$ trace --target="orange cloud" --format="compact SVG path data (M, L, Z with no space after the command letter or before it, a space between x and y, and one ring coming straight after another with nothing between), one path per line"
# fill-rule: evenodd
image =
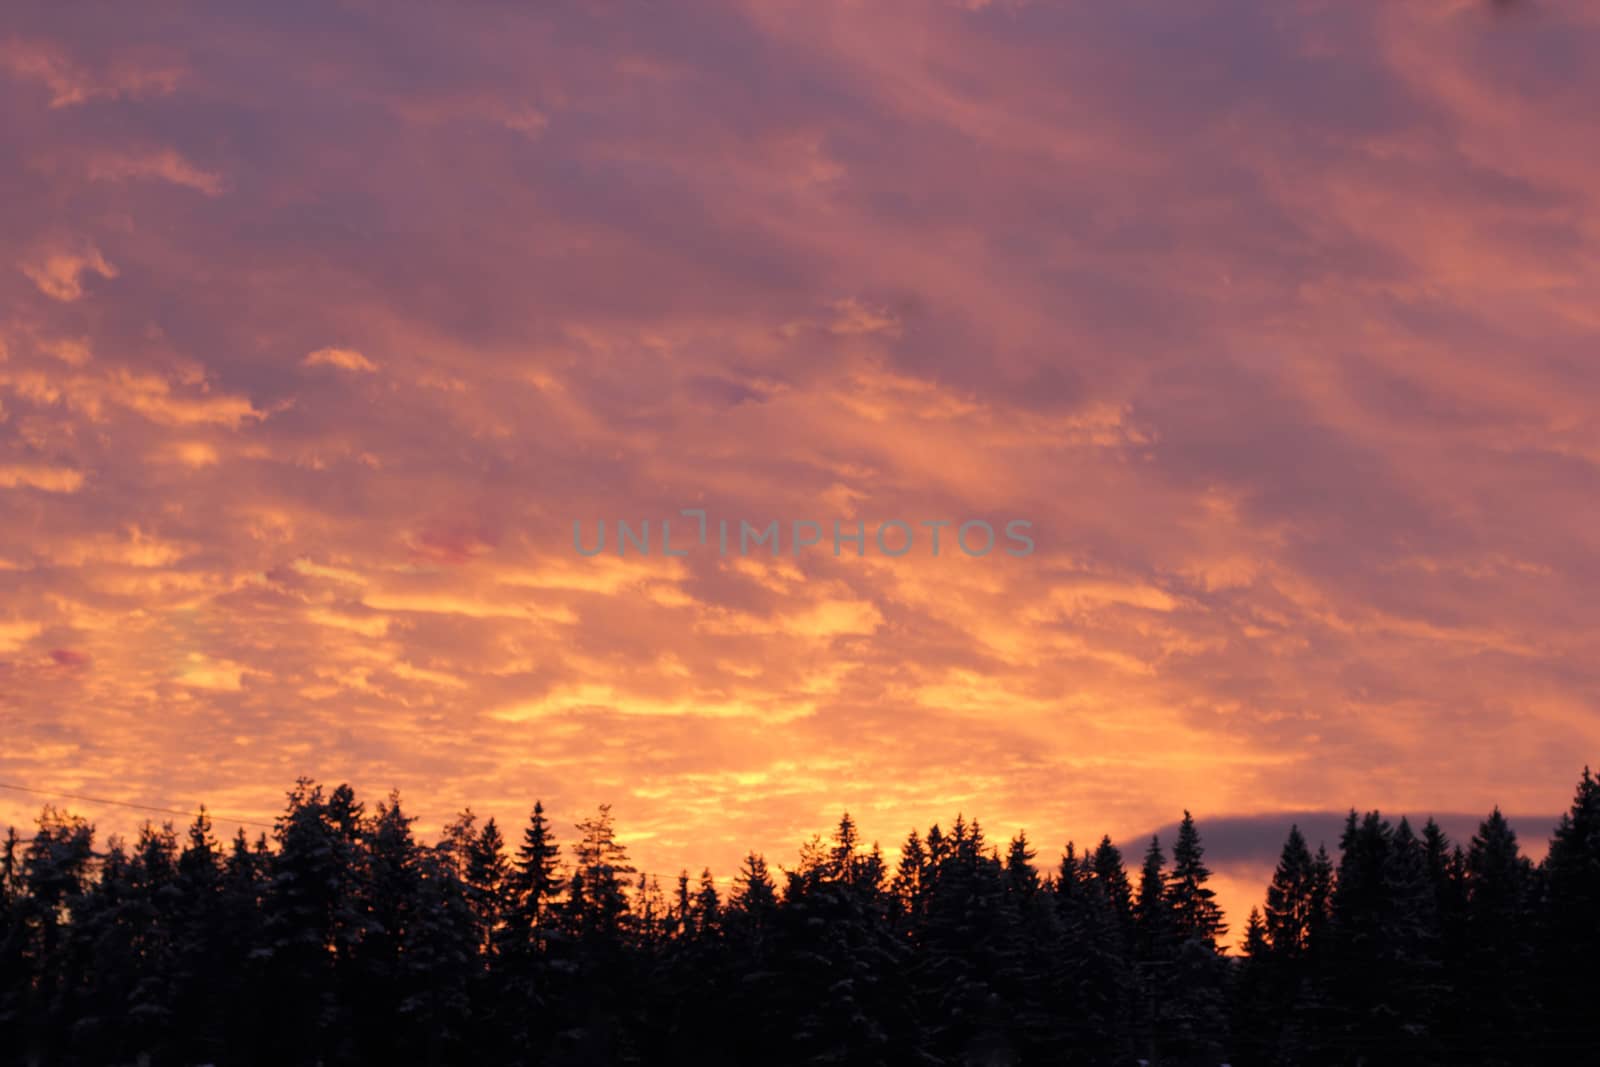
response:
M82 488L85 480L82 472L68 468L36 465L0 465L0 488L10 489L25 487L38 489L51 493L75 493Z
M91 246L79 251L58 250L47 252L34 261L22 264L21 271L46 295L56 300L66 302L76 301L83 296L83 278L87 273L110 279L118 277L118 270L96 249Z
M378 369L377 365L356 350L336 347L325 347L309 353L302 361L304 366L327 366L364 373L375 373Z
M382 32L427 48L427 76L361 44L371 13L345 11L347 34L269 12L259 27L166 25L110 12L96 34L43 7L0 45L7 128L28 151L0 160L11 263L0 279L0 646L10 779L171 792L263 814L300 773L414 795L427 832L462 804L513 819L538 795L561 820L610 799L644 866L731 869L750 846L780 858L847 807L882 842L960 810L1053 849L1110 832L1127 846L1184 810L1266 821L1293 811L1560 809L1582 753L1600 746L1600 616L1590 596L1600 544L1600 381L1593 368L1600 177L1589 128L1600 75L1564 57L1596 27L1576 6L1497 20L1476 5L1169 5L709 3L669 29L656 7L620 0L611 16L550 4L493 23L421 7ZM1030 520L1038 551L1026 558L814 550L742 556L697 543L685 507L736 523ZM657 552L579 556L572 525L651 520ZM25 826L30 805L0 796L0 817ZM660 552L662 519L685 556Z

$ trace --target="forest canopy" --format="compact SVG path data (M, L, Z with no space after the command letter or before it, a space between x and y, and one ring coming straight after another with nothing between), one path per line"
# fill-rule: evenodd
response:
M1144 842L1133 867L1109 836L1043 864L1024 833L1000 844L964 816L909 833L892 868L849 818L803 845L792 869L749 853L726 895L706 870L666 885L633 869L606 804L573 828L555 827L539 803L512 832L463 811L431 845L418 840L396 794L370 808L348 787L298 781L271 833L219 840L204 810L184 829L146 823L135 840L98 842L86 819L47 806L30 837L9 831L0 858L0 1014L8 1050L28 1064L708 1063L853 1064L1505 1064L1588 1060L1600 1041L1600 782L1586 769L1541 863L1532 864L1497 809L1467 842L1451 842L1437 825L1350 811L1335 857L1290 829L1271 883L1245 926L1243 954L1227 955L1200 830L1187 812L1173 840Z

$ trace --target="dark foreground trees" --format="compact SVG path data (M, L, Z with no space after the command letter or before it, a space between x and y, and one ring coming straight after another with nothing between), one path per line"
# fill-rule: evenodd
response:
M204 813L185 831L147 825L134 842L97 843L84 820L47 808L31 838L10 833L0 849L0 1062L48 1064L918 1064L1418 1065L1585 1063L1600 1057L1600 784L1587 771L1541 865L1532 864L1497 810L1464 845L1449 842L1438 826L1351 812L1335 858L1291 830L1262 906L1243 927L1244 954L1228 956L1199 830L1187 812L1170 850L1151 840L1135 877L1109 838L1081 852L1072 844L1045 875L1025 834L1001 845L965 817L909 835L892 870L846 814L828 838L806 844L794 869L776 870L751 853L724 894L707 871L661 883L635 870L605 806L563 839L538 804L519 834L463 812L433 845L419 841L397 796L368 808L348 789L298 782L273 833L219 841Z

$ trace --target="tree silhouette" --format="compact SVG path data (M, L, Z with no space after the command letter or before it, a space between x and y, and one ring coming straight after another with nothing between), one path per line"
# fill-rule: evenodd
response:
M615 1064L661 1062L819 1064L1127 1064L1139 1057L1161 1065L1511 1064L1584 1061L1594 1049L1600 901L1600 787L1587 771L1541 865L1532 864L1498 809L1461 849L1431 819L1417 835L1408 820L1350 812L1335 861L1291 827L1262 904L1244 925L1242 955L1228 955L1199 830L1186 812L1168 863L1158 840L1150 841L1134 888L1109 837L1085 855L1069 842L1053 871L1042 872L1025 832L995 848L974 819L909 834L893 869L847 814L776 879L763 856L748 853L725 893L710 870L686 874L672 903L654 876L635 871L607 806L576 824L566 870L553 826L538 803L512 858L496 823L463 811L432 844L421 841L396 794L368 810L348 787L297 781L270 838L236 834L221 845L204 810L182 831L146 822L131 844L112 837L99 850L87 821L46 807L31 837L11 831L0 844L0 1015L8 1060L24 1064Z

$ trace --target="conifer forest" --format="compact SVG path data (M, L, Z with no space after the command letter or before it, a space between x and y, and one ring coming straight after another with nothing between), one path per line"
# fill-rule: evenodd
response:
M0 1018L5 1059L22 1064L593 1064L1132 1065L1581 1064L1600 1058L1600 781L1586 769L1540 863L1531 862L1498 809L1465 841L1450 841L1437 825L1351 811L1334 855L1292 830L1236 952L1212 893L1201 830L1186 813L1175 840L1141 842L1130 855L1108 839L1047 858L1023 833L1001 843L965 817L908 834L892 866L846 815L784 867L751 852L726 893L706 871L664 884L633 869L607 805L573 828L557 827L539 804L516 829L463 812L432 845L418 840L397 795L368 806L348 788L297 782L272 832L221 840L203 812L186 828L146 823L135 841L99 840L87 820L47 806L31 835L10 831L0 861Z

